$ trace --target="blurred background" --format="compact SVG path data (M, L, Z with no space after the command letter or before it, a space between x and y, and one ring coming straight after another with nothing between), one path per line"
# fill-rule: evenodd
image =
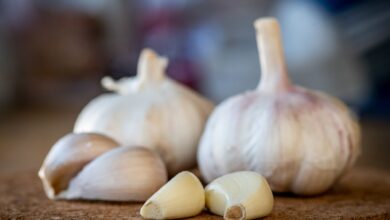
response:
M237 1L231 0L112 0L0 0L0 173L9 173L30 169L38 169L53 143L71 130L79 112L88 101L104 91L100 85L100 77L110 74L114 79L135 74L138 55L142 48L149 47L170 58L168 74L175 79L209 97L217 103L234 94L255 88L260 77L260 73L253 21L260 16L275 16L280 20L289 72L293 81L309 88L321 90L343 99L359 116L363 132L363 153L358 162L358 166L367 166L390 170L390 0L283 0L274 1L258 0Z

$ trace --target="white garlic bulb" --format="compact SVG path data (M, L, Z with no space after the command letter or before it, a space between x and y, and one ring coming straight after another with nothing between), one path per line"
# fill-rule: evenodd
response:
M274 18L256 19L255 25L260 56L262 79L257 89L228 99L219 105L210 117L201 140L198 156L198 161L202 175L209 182L218 177L231 172L245 170L255 171L263 175L269 183L273 191L280 192L290 192L309 195L324 192L340 177L342 173L352 166L360 152L360 129L347 108L341 101L322 93L292 85L288 78L283 52L279 26Z
M93 132L105 134L115 139L125 146L144 146L155 150L163 159L171 176L183 170L193 168L196 164L196 152L199 141L206 119L214 107L212 103L189 89L170 79L164 74L168 61L165 57L160 57L150 49L144 49L141 53L138 65L138 72L137 77L125 78L115 82L110 78L103 78L102 84L106 89L116 92L112 94L104 94L94 99L83 109L76 122L73 132Z

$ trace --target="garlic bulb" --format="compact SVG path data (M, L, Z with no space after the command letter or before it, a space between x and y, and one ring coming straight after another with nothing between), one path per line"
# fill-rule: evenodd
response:
M205 192L202 184L198 178L192 173L187 171L184 171L179 173L148 199L142 207L140 211L141 216L148 219L175 219L191 217L200 213L205 205Z
M211 182L206 188L206 207L213 213L224 217L224 219L253 219L263 217L271 213L274 202L273 195L267 181L259 173L248 171L242 171L240 172L231 173L218 178Z
M167 172L164 163L158 155L147 148L135 147L117 147L117 143L105 136L94 134L71 134L64 137L53 146L39 172L39 175L42 180L46 193L50 199L80 199L99 200L122 201L144 201L167 182Z
M119 141L122 146L145 146L157 151L167 165L168 171L171 176L180 171L194 167L196 163L196 153L198 144L206 119L214 107L212 103L189 89L166 77L165 70L168 61L165 57L160 57L153 51L145 48L141 53L138 65L138 72L137 77L125 78L115 82L110 78L103 78L102 85L107 89L116 93L112 94L104 94L94 99L83 109L76 122L73 132L95 132L105 134Z
M200 143L198 154L198 161L202 175L208 182L218 177L231 172L243 170L255 171L263 175L269 183L273 191L280 192L293 192L297 194L317 194L325 191L339 178L342 173L352 166L360 152L360 129L347 108L341 101L322 93L292 85L288 77L284 59L279 26L276 20L272 18L255 20L262 74L262 78L257 89L228 99L219 105L210 117Z

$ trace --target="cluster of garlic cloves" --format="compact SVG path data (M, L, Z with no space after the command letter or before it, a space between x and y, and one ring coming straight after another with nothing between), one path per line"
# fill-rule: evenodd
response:
M213 103L186 87L178 83L166 76L165 69L168 63L167 58L158 55L150 49L143 49L139 59L137 76L121 79L116 82L108 77L102 78L102 86L114 93L102 95L92 100L81 112L74 126L74 133L93 132L104 134L116 140L123 146L144 146L154 150L161 156L167 167L169 175L172 176L181 171L193 168L196 164L196 156L198 143L208 116L214 107Z
M106 136L92 133L81 133L79 134L70 134L62 138L53 146L45 160L39 172L39 176L43 183L45 191L48 197L52 199L79 199L96 200L119 201L145 201L167 181L167 173L165 165L158 155L149 149L138 147L120 147L118 143Z
M200 143L198 154L198 163L203 177L209 182L225 174L242 170L248 170L255 171L263 175L268 181L273 191L280 192L292 192L298 194L309 195L321 193L330 188L337 179L349 168L353 165L360 152L360 132L358 124L347 108L341 101L322 93L306 89L293 85L289 80L284 58L279 25L275 19L270 18L256 20L254 25L257 32L257 40L259 49L262 77L257 89L228 99L217 106L208 121Z

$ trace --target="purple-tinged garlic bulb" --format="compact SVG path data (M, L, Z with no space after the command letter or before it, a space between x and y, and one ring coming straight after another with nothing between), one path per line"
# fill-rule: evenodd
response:
M208 120L198 151L198 161L201 173L207 182L228 173L245 170L256 171L265 177L274 192L291 192L304 195L318 194L325 191L349 168L353 165L360 152L360 129L347 107L339 100L323 93L293 85L289 80L284 59L280 30L278 22L272 18L257 19L254 24L257 32L257 40L261 64L262 78L257 89L229 98L218 106Z

